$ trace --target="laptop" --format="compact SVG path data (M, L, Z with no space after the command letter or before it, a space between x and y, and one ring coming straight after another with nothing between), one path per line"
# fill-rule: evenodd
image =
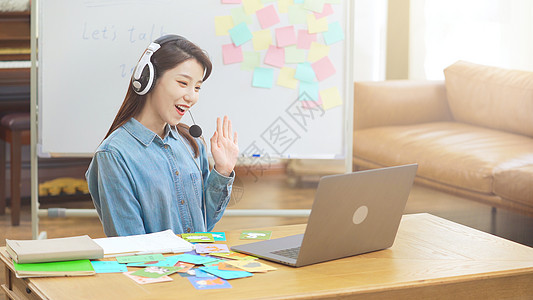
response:
M384 249L392 247L414 179L418 164L406 165L369 170L337 175L325 176L320 179L305 233L297 235L240 245L231 247L231 250L291 266L298 267Z

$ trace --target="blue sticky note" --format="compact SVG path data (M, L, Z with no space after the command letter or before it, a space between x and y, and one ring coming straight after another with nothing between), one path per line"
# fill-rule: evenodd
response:
M188 279L195 288L199 290L212 289L217 289L230 288L232 287L227 281L217 277L213 278L188 277Z
M294 4L303 4L305 0L294 0Z
M226 280L248 277L254 276L253 275L253 274L249 272L243 271L239 271L219 270L217 266L212 266L210 267L202 267L198 268L205 272L209 273Z
M297 98L301 101L318 101L319 99L319 86L317 82L310 82L302 81L300 82L299 91L299 98Z
M299 80L308 82L312 82L315 81L315 73L310 63L309 62L305 62L297 65L296 71L294 77Z
M219 259L215 258L209 257L206 257L198 255L184 254L177 255L178 262L179 261L188 263L201 264L208 263Z
M342 27L340 23L341 22L335 22L328 25L328 31L322 33L324 40L326 45L330 45L340 41L344 40L344 35Z
M274 80L274 74L273 70L274 69L258 67L254 69L252 84L253 87L270 88L272 88Z
M116 261L91 261L92 266L96 273L120 273L127 272L127 266Z
M239 46L245 43L253 38L253 35L249 29L245 22L243 22L239 24L228 30L228 31L235 46Z
M211 233L215 241L226 241L226 237L225 232L197 232L200 233Z

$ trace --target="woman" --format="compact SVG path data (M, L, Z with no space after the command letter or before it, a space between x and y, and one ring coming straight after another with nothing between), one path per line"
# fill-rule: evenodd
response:
M238 157L237 133L233 134L230 120L217 118L217 129L210 140L212 155L215 163L214 168L210 173L205 142L190 135L186 125L180 123L182 117L198 100L201 86L210 75L212 66L206 53L185 38L175 35L166 35L151 43L141 58L135 70L124 101L108 133L96 152L86 174L89 190L107 236L118 236L149 233L172 229L176 234L194 232L210 231L221 218L229 200L234 176L233 169Z

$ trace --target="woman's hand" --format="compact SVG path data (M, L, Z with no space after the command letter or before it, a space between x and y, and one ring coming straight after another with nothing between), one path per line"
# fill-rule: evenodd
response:
M217 129L210 140L211 144L211 150L215 163L214 167L219 174L226 176L231 175L237 161L239 152L237 134L232 132L232 127L231 122L227 116L225 116L222 122L220 118L217 118Z

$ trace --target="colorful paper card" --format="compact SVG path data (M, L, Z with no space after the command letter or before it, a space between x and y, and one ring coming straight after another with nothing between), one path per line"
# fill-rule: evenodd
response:
M268 68L256 67L254 71L252 82L252 86L255 87L268 88L272 88L273 84L273 69Z
M120 273L127 272L127 267L125 264L121 264L116 261L91 261L91 263L96 273Z
M323 106L324 110L328 110L335 107L340 106L344 103L343 102L337 87L333 87L328 89L320 91L320 98L321 98L323 102Z
M328 25L328 31L322 33L325 43L325 44L330 45L338 42L344 40L344 35L342 27L340 23L341 22L334 22Z
M297 65L296 71L294 77L299 80L304 81L312 82L315 81L315 77L316 77L313 69L312 68L310 63L306 62L305 63L301 63Z
M305 62L307 54L305 50L303 49L299 49L298 50L296 46L288 46L290 47L285 47L285 63L292 64L296 64Z
M13 263L15 270L20 271L46 272L64 272L87 271L94 271L91 262L87 258L82 260L63 261L55 262L33 263L27 263L21 264L14 262Z
M154 278L144 277L132 275L135 271L132 271L128 272L122 273L139 284L144 284L155 283L172 281L173 279L168 276L163 276L158 278Z
M195 271L195 275L196 277L205 278L212 278L216 276L214 275L213 275L198 268Z
M230 252L228 253L213 253L209 255L219 257L235 260L254 260L258 258L253 256L252 256L236 252L230 250Z
M196 246L195 244L196 252L200 254L207 253L218 253L222 252L229 253L229 249L227 245L223 244L197 244Z
M244 271L244 270L232 265L227 263L224 261L225 262L221 262L213 266L217 266L219 270L234 271Z
M213 266L209 267L200 267L199 269L205 272L209 273L226 280L249 277L253 276L253 274L249 272L245 271L237 271L219 270L217 266Z
M300 30L298 31L297 44L297 48L302 49L310 49L312 42L316 42L317 40L317 34L311 34L306 30Z
M255 260L253 261L243 261L233 260L226 262L229 264L235 266L248 272L265 272L269 271L276 270L276 268Z
M270 231L258 231L252 230L254 231L247 230L245 230L241 232L240 239L243 240L269 240L271 237L272 232Z
M299 91L299 95L298 99L301 101L318 101L319 99L319 86L317 82L312 82L302 81L300 82Z
M229 34L228 30L234 27L234 21L232 17L230 16L215 16L215 34L218 36L225 36L229 35Z
M171 256L165 257L165 259L164 260L156 261L140 262L136 263L128 263L127 266L132 267L144 267L153 266L166 267L170 267L175 266L175 265L179 260L177 255L173 255L175 256Z
M325 1L326 0L305 0L304 4L304 8L318 13L322 13L324 7Z
M201 233L210 233L215 241L226 241L226 237L225 232L198 232Z
M178 262L173 266L176 267L177 267L177 272L180 273L185 273L187 272L195 266L195 264L188 263L182 262Z
M266 30L262 30L253 32L252 37L253 35L252 39L253 47L255 51L267 50L272 43L272 38L271 31L268 29L264 29Z
M297 40L294 28L294 26L286 26L284 27L276 28L275 32L277 45L279 47L284 47L292 45L295 45Z
M331 61L328 56L327 56L315 62L311 65L316 75L318 81L321 81L326 79L330 77L336 73L335 67Z
M182 262L196 264L203 264L218 260L218 259L210 257L206 257L198 255L186 254L180 254L182 255L177 255L179 256L178 260Z
M330 47L326 45L315 42L312 42L309 50L308 57L308 61L313 62L314 62L324 57L329 55L330 49Z
M268 28L280 22L280 20L275 8L274 5L270 5L258 10L257 9L256 15L260 25L262 29Z
M253 35L252 34L248 28L248 26L244 22L239 24L228 30L229 33L233 42L236 46L239 46L247 42L252 39Z
M267 51L265 56L264 63L268 65L273 66L280 68L284 67L285 61L285 49L281 48L271 45Z
M277 1L278 5L278 9L280 13L288 13L288 7L289 7L294 4L293 0L279 0Z
M333 14L334 12L332 7L331 4L326 4L323 6L323 10L321 13L315 12L314 13L316 19L324 18L325 17Z
M220 289L231 288L232 286L226 281L220 278L204 278L192 277L188 277L188 279L195 288L199 290L214 289Z
M233 20L233 24L239 24L241 23L252 24L253 20L251 16L246 14L243 7L241 6L233 8L229 11L231 12L231 16Z
M293 89L296 89L298 82L294 77L296 70L292 68L288 67L283 67L280 71L278 76L277 85Z
M249 15L256 13L256 11L264 7L261 1L262 0L242 0L243 5L245 13Z
M138 262L157 261L163 260L166 258L161 254L150 254L148 255L142 255L124 256L120 256L116 257L116 261L120 263L134 263Z
M214 239L211 233L184 233L180 236L185 240L192 243L202 243L200 242L207 243L214 242Z
M221 0L222 4L241 4L241 0Z
M260 53L256 52L246 51L244 51L243 56L243 61L241 64L241 70L253 70L257 67L259 67L261 63L260 58Z
M223 63L225 64L229 64L238 63L243 61L243 55L241 46L238 46L238 47L231 43L232 44L227 44L222 46L223 58Z
M173 267L158 267L152 266L154 267L148 267L131 273L131 275L144 277L153 278L157 278L175 273L177 269Z
M290 24L307 24L307 17L308 11L303 8L303 5L292 5L288 7L288 19Z
M313 14L308 14L307 17L307 21L308 29L309 33L317 33L324 32L328 30L328 25L327 18L322 18L317 20Z

